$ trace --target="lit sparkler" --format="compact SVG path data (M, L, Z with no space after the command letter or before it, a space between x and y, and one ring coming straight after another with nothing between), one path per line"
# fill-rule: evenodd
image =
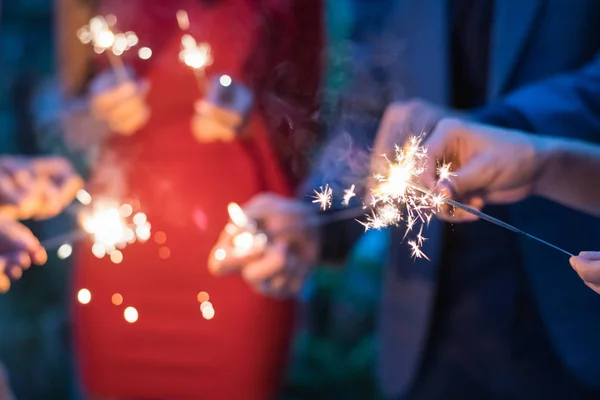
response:
M254 249L265 245L267 241L267 236L263 233L258 231L255 223L248 218L240 206L235 203L230 203L228 206L228 212L232 225L226 228L233 233L232 243L234 248L234 253L238 256L242 256L249 253ZM215 252L215 257L221 260L225 259L227 255L225 249L217 249Z
M119 81L124 82L128 80L128 76L127 71L120 57L125 52L138 44L139 40L135 32L115 33L116 18L113 14L106 16L96 16L90 19L89 23L81 28L77 32L77 36L83 44L91 44L97 54L106 53L110 63ZM140 55L149 58L152 50L145 48L146 50Z
M379 186L372 190L371 213L363 224L366 229L376 229L405 222L405 238L409 235L418 224L419 230L416 239L408 241L413 257L428 259L421 247L426 239L423 235L423 226L428 224L435 213L437 213L442 205L446 205L460 209L487 221L519 234L523 235L571 256L569 252L480 211L437 193L418 184L418 178L425 170L427 151L426 147L422 146L422 137L412 137L405 148L395 147L395 157L392 161L388 160L389 172L387 176L376 175ZM438 179L436 186L453 176L450 163L444 163L437 168Z
M86 191L82 189L78 192L76 197L84 207L77 212L78 221L82 229L46 240L41 244L47 249L58 248L58 258L68 258L72 252L72 243L85 237L90 237L93 242L91 250L96 257L101 258L108 256L113 263L117 264L123 261L122 251L127 245L137 242L146 242L151 236L151 226L145 214L141 212L133 214L133 207L129 204L121 204L114 200L103 198L95 199Z
M179 55L181 61L194 70L195 75L200 91L203 92L204 86L205 69L213 63L213 59L210 45L207 43L197 43L195 39L189 34L184 34L181 39L181 49Z
M331 207L332 203L333 194L333 190L328 186L330 185L325 185L325 187L320 187L320 191L314 190L315 195L314 197L313 203L319 204L322 210L326 210Z
M79 220L82 227L91 237L94 243L92 247L93 254L100 258L108 255L113 263L119 264L123 259L121 250L129 244L134 243L138 241L143 242L147 241L151 235L151 226L144 213L138 213L131 217L130 207L122 205L115 201L107 199L101 199L91 203L89 208L83 209L79 216Z
M420 249L425 239L422 234L423 225L429 223L433 214L437 212L444 203L444 197L431 191L423 192L414 188L413 182L425 171L427 155L427 148L421 145L422 137L412 137L405 148L395 147L395 157L391 160L387 159L389 167L388 175L374 175L375 180L380 184L371 191L371 212L367 217L365 222L360 222L368 229L380 229L387 226L396 225L403 221L405 226L405 237L409 236L416 226L420 227L416 240L412 240L408 242L412 249L412 256L418 258L428 258ZM444 164L439 168L440 174L439 184L450 177L450 164Z

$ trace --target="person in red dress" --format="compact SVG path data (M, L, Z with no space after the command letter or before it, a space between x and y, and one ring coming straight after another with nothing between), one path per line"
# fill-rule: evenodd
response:
M89 100L97 118L107 123L113 131L103 148L101 159L91 173L89 189L93 196L99 194L123 175L121 193L124 199L137 199L151 224L154 238L143 244L135 243L124 250L121 264L94 257L87 242L76 254L72 298L83 287L92 294L90 303L73 305L76 352L84 389L91 398L140 400L185 399L263 400L275 397L281 383L294 322L294 304L288 300L277 300L258 294L239 277L212 277L206 266L210 251L227 219L227 203L243 203L263 190L290 196L302 175L302 166L307 154L306 144L314 143L311 134L321 72L321 56L323 48L322 9L321 0L126 0L102 0L94 11L102 15L115 14L119 31L135 31L140 43L121 57L135 79L107 86L105 72L92 79ZM199 116L201 93L210 94L209 81L226 74L235 85L247 88L253 94L253 105L238 136L212 132L210 120ZM179 60L181 38L184 33L210 45L214 59L198 85L193 71ZM83 5L64 0L59 10L63 39L76 33L74 19L86 20ZM63 67L71 86L81 85L90 67ZM199 292L207 292L216 313L211 320L203 319L198 298ZM84 59L78 53L89 50L85 45L71 43L71 51L63 49L64 62ZM190 24L185 32L177 25L176 12L186 10ZM138 311L138 320L129 324L124 318L124 308L133 307ZM148 47L152 52L150 59L139 59L137 48ZM100 69L107 67L105 55L98 56Z

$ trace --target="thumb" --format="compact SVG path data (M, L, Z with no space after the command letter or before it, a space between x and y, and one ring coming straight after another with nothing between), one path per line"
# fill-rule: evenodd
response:
M468 196L474 192L481 191L486 191L493 182L494 172L490 165L494 162L487 156L482 155L473 158L455 172L455 175L449 184L452 186L455 196L460 197Z

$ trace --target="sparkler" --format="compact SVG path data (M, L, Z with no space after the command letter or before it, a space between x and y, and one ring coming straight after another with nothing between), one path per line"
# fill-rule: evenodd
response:
M326 184L325 187L321 187L319 191L314 191L315 194L313 202L319 204L322 210L327 210L332 204L333 190Z
M205 69L213 63L213 59L210 45L207 43L197 43L195 39L189 34L184 34L181 39L181 50L179 54L180 60L193 69L200 92L204 92Z
M151 226L145 214L140 212L133 214L133 207L129 204L120 204L114 200L103 198L93 200L87 191L81 189L76 196L85 207L77 213L78 221L82 229L52 238L41 243L47 249L59 247L59 256L68 257L71 253L71 243L87 237L93 240L92 253L99 258L108 256L115 265L123 261L123 255L121 250L129 244L147 241L151 235Z
M81 28L77 32L77 36L83 44L91 44L97 54L106 53L117 78L121 83L127 81L129 78L124 64L120 57L125 52L138 44L139 40L137 36L134 32L114 33L114 27L117 21L114 15L105 16L96 16L90 19L89 23ZM140 55L149 58L152 50L145 48L146 50Z

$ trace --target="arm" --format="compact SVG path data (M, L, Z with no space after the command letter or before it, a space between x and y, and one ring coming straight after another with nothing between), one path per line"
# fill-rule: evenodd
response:
M600 171L600 146L574 140L560 139L544 139L540 141L539 152L543 160L543 163L540 174L534 186L534 194L544 197L570 207L595 215L600 217L600 186L595 178Z
M593 178L600 169L600 146L577 140L536 135L457 120L443 118L429 137L428 163L424 177L425 184L430 187L436 187L436 166L439 159L449 161L455 172L448 185L448 190L461 200L468 201L478 209L485 203L505 204L520 201L531 195L538 195L570 207L600 216L600 189ZM472 216L457 212L451 219L458 220L470 220Z
M486 106L474 113L475 119L484 123L531 132L582 139L588 141L600 141L600 54L588 64L577 70L555 76L536 83L530 84L510 93L497 102Z

